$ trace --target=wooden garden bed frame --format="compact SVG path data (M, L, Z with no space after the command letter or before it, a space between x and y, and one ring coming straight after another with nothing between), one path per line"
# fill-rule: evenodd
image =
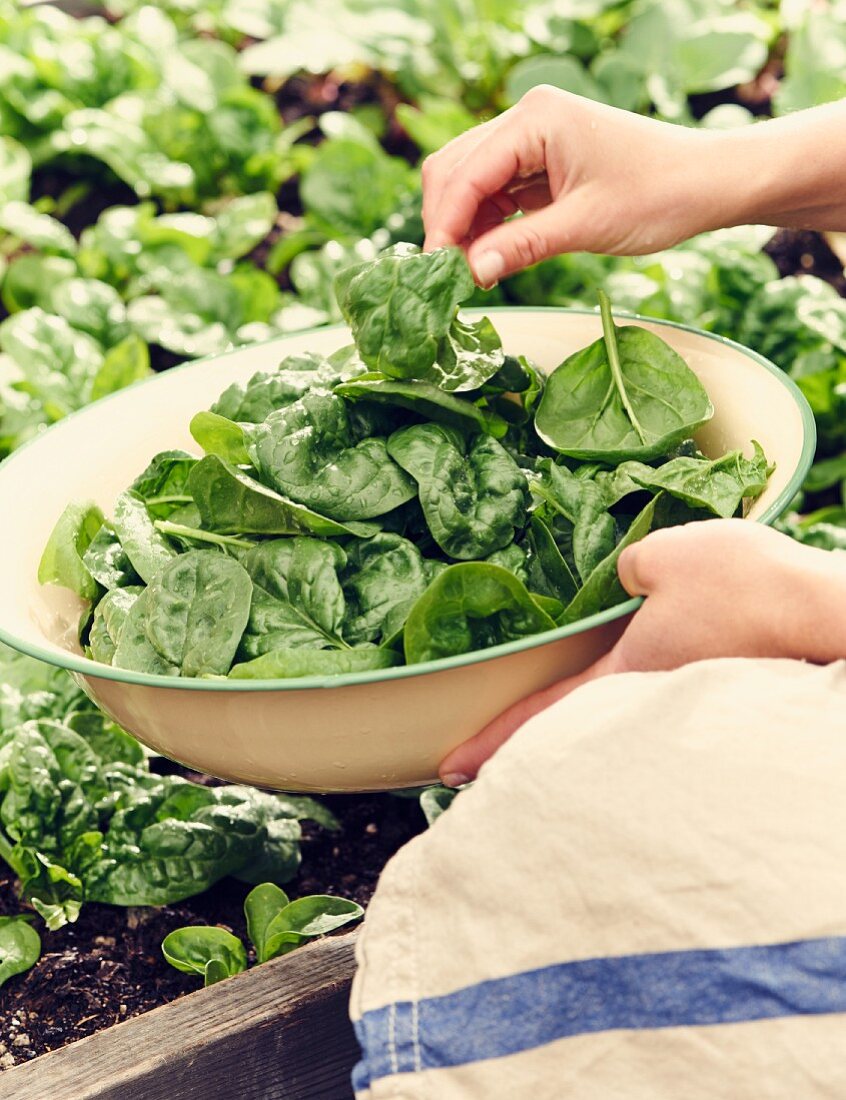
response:
M349 1075L360 1054L347 1011L357 933L353 932L309 944L288 956L270 962L42 1056L0 1074L0 1100L342 1100L353 1097Z

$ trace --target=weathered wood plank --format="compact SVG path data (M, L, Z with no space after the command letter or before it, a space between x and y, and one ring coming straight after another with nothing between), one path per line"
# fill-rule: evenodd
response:
M359 1053L347 1012L348 991L354 971L355 932L310 944L289 956L268 963L0 1074L0 1099L7 1100L236 1100L348 1100L352 1095L350 1073Z

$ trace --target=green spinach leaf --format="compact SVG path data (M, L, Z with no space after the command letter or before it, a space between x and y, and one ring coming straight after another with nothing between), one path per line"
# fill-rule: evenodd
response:
M203 523L211 531L267 535L312 534L327 537L350 535L366 539L378 531L378 524L352 521L342 523L282 496L220 457L209 455L193 467L189 480L189 487Z
M426 254L409 245L397 245L373 260L346 269L336 279L336 293L344 317L349 323L361 357L371 369L392 377L427 381L447 392L477 389L501 368L505 359L499 338L487 317L473 324L460 320L457 306L474 292L474 284L467 261L459 249L439 249Z
M241 560L253 583L249 618L239 650L241 657L255 658L269 651L301 646L312 648L347 648L340 631L345 612L345 602L338 575L346 556L337 545L304 536L264 542L245 554Z
M246 951L243 944L236 936L222 928L206 926L178 928L167 935L161 945L165 959L178 970L191 974L197 974L203 977L205 987L247 969Z
M393 650L364 645L340 650L294 648L270 650L251 660L234 665L229 675L233 679L283 679L359 672L388 668L400 663L399 655Z
M252 588L249 574L238 562L215 551L198 550L179 555L155 576L146 590L147 603L146 624L147 636L164 660L177 667L187 676L224 675L229 671L248 621Z
M160 571L176 557L176 551L170 542L158 531L143 499L136 491L129 490L119 494L114 509L113 528L134 570L148 585Z
M334 519L342 521L371 519L394 509L417 495L414 482L388 455L384 439L376 437L355 441L344 399L332 394L312 391L288 407L271 413L264 422L247 430L249 453L262 478L279 492Z
M668 454L676 444L687 438L713 415L713 409L704 387L680 356L654 333L633 325L619 329L614 325L607 297L600 292L604 337L568 358L551 374L535 415L535 427L542 440L562 453L575 458L616 463L626 459L649 459Z
M456 430L430 423L400 429L388 439L388 454L417 480L421 505L432 536L444 552L453 558L470 559L484 557L512 541L516 530L525 523L528 495L526 477L505 449L489 435L478 435L468 443Z
M611 607L629 598L617 576L617 563L620 555L625 548L648 534L652 526L657 505L662 497L660 493L650 501L633 521L625 535L608 555L597 564L566 608L560 620L562 625L573 622Z
M553 628L556 624L537 604L516 576L500 566L477 562L468 562L451 566L438 575L411 609L404 630L404 647L407 663L416 663L483 649Z
M374 371L335 386L334 393L353 401L363 400L383 403L389 406L408 409L425 419L445 424L466 432L483 431L497 438L501 438L507 430L507 423L501 416L482 408L468 400L453 395L428 382L409 380L396 380Z
M61 515L48 541L38 567L38 579L41 584L53 583L70 589L85 599L94 600L99 592L97 582L85 563L85 555L103 525L104 517L98 506L90 502L83 504L69 504Z
M12 976L26 972L36 963L41 954L41 940L37 932L33 929L25 916L0 916L0 988Z
M411 607L437 573L446 566L442 563L424 559L416 545L408 539L393 533L386 532L348 546L346 566L342 574L343 591L346 603L346 615L343 628L344 637L355 646L368 642L385 644L390 642L402 628Z

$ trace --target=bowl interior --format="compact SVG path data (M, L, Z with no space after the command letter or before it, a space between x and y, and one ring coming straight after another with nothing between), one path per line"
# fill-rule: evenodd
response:
M0 513L5 519L6 536L0 544L0 639L52 663L79 666L81 651L75 636L83 602L62 588L38 585L36 571L44 545L60 513L70 501L92 499L109 515L115 499L158 451L171 448L199 451L187 428L193 414L211 403L232 381L246 381L255 371L273 368L284 355L307 350L328 353L350 341L346 326L335 326L286 337L183 366L106 398L64 420L15 453L0 466ZM765 360L731 342L670 324L636 319L671 344L701 378L717 412L698 435L697 441L704 452L716 456L739 446L751 454L751 440L757 439L776 468L765 491L752 507L748 517L769 522L783 509L800 486L813 454L814 432L810 411L795 386ZM526 354L547 372L602 333L598 314L592 312L507 308L491 311L507 352ZM104 666L84 661L93 674ZM113 678L121 679L119 670L110 670ZM128 674L136 682L145 678Z

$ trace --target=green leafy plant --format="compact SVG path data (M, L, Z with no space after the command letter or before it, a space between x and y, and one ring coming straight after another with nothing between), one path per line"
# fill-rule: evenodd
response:
M357 903L329 895L312 895L290 901L284 891L273 883L266 882L255 886L246 897L244 905L248 934L255 950L256 962L260 964L288 953L310 940L361 918L364 910ZM247 952L241 940L225 929L213 926L188 926L174 930L165 937L162 948L165 959L177 969L203 977L205 987L247 969Z
M38 934L25 916L0 917L0 987L12 976L25 972L33 966L41 955L41 941Z
M39 912L51 930L76 919L86 899L121 905L165 905L200 892L227 874L249 881L287 882L295 873L300 859L300 820L308 816L330 830L339 827L331 813L313 799L271 794L240 786L205 787L178 777L155 775L141 746L91 705L66 673L2 649L0 655L0 855L14 870L22 899ZM103 616L110 630L116 630L114 611ZM132 594L129 588L115 588L109 595Z
M701 383L676 352L656 335L636 325L618 329L612 319L608 297L600 292L604 337L567 359L550 377L536 413L536 426L543 440L562 453L579 459L611 462L634 458L647 459L665 455L713 415L713 408Z

